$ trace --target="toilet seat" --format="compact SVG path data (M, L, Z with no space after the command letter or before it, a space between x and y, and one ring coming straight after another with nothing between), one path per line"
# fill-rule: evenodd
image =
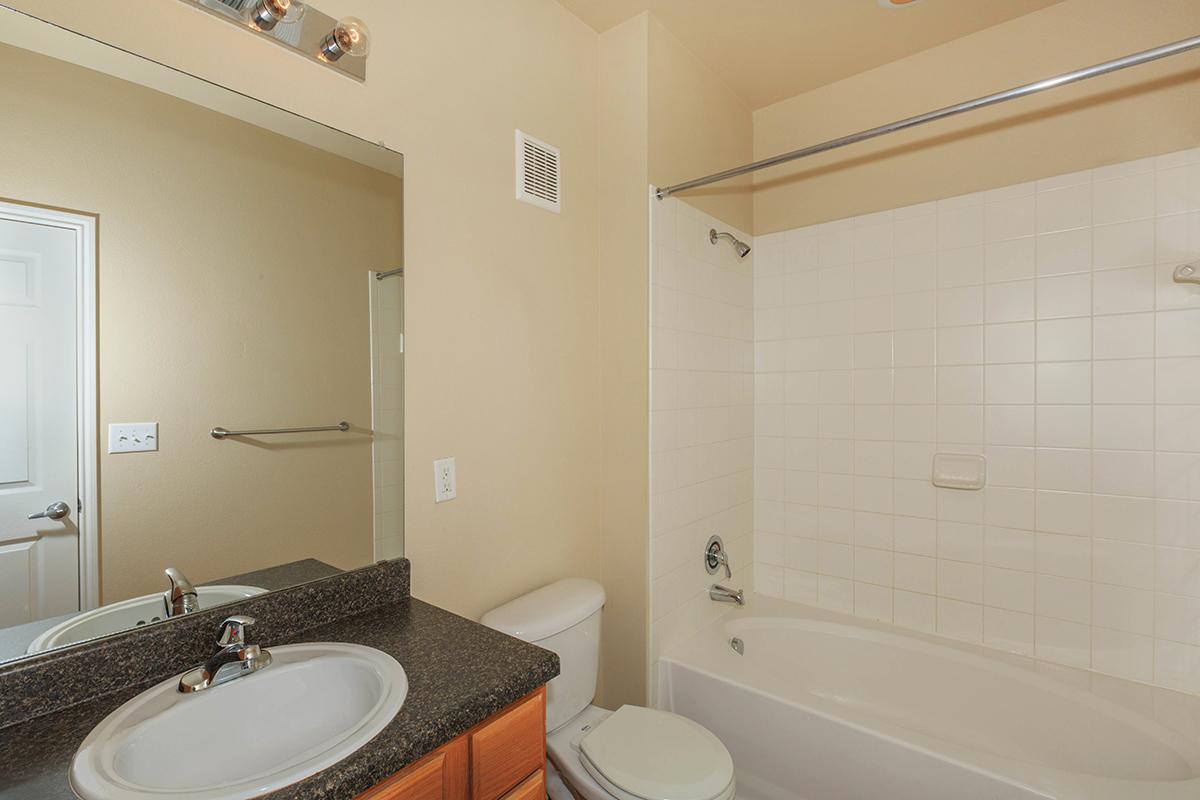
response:
M734 775L732 759L718 738L702 726L686 718L667 712L627 705L622 707L589 730L579 741L579 759L590 776L609 793L620 800L728 800L734 795Z

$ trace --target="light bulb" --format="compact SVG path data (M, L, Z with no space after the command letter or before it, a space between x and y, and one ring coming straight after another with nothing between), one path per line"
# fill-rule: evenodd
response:
M284 23L293 23L297 22L304 16L307 6L299 0L289 0L289 7L284 19Z
M329 61L336 61L344 55L359 56L367 56L370 50L370 35L366 24L360 19L353 17L348 17L340 20L335 27L322 41L320 47L320 56Z
M298 0L259 0L248 10L248 21L251 26L261 31L271 31L280 22L296 22L304 15L305 6Z

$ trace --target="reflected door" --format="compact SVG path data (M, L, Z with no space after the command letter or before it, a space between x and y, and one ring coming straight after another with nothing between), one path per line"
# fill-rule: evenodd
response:
M77 232L68 229L5 218L0 209L0 627L16 625L79 610L79 535L75 522L78 508L77 337ZM46 515L31 521L30 514Z

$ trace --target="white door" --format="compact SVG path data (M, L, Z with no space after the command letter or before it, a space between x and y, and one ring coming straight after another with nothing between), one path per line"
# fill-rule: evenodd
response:
M78 505L79 501L77 393L77 230L0 217L0 628L80 610ZM69 513L63 518L27 519L32 514L44 511L61 502Z

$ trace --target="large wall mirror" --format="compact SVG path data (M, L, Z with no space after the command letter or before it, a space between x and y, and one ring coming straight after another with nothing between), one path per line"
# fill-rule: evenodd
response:
M19 658L403 555L403 388L402 155L0 6L0 107L5 108L0 161L0 660Z

